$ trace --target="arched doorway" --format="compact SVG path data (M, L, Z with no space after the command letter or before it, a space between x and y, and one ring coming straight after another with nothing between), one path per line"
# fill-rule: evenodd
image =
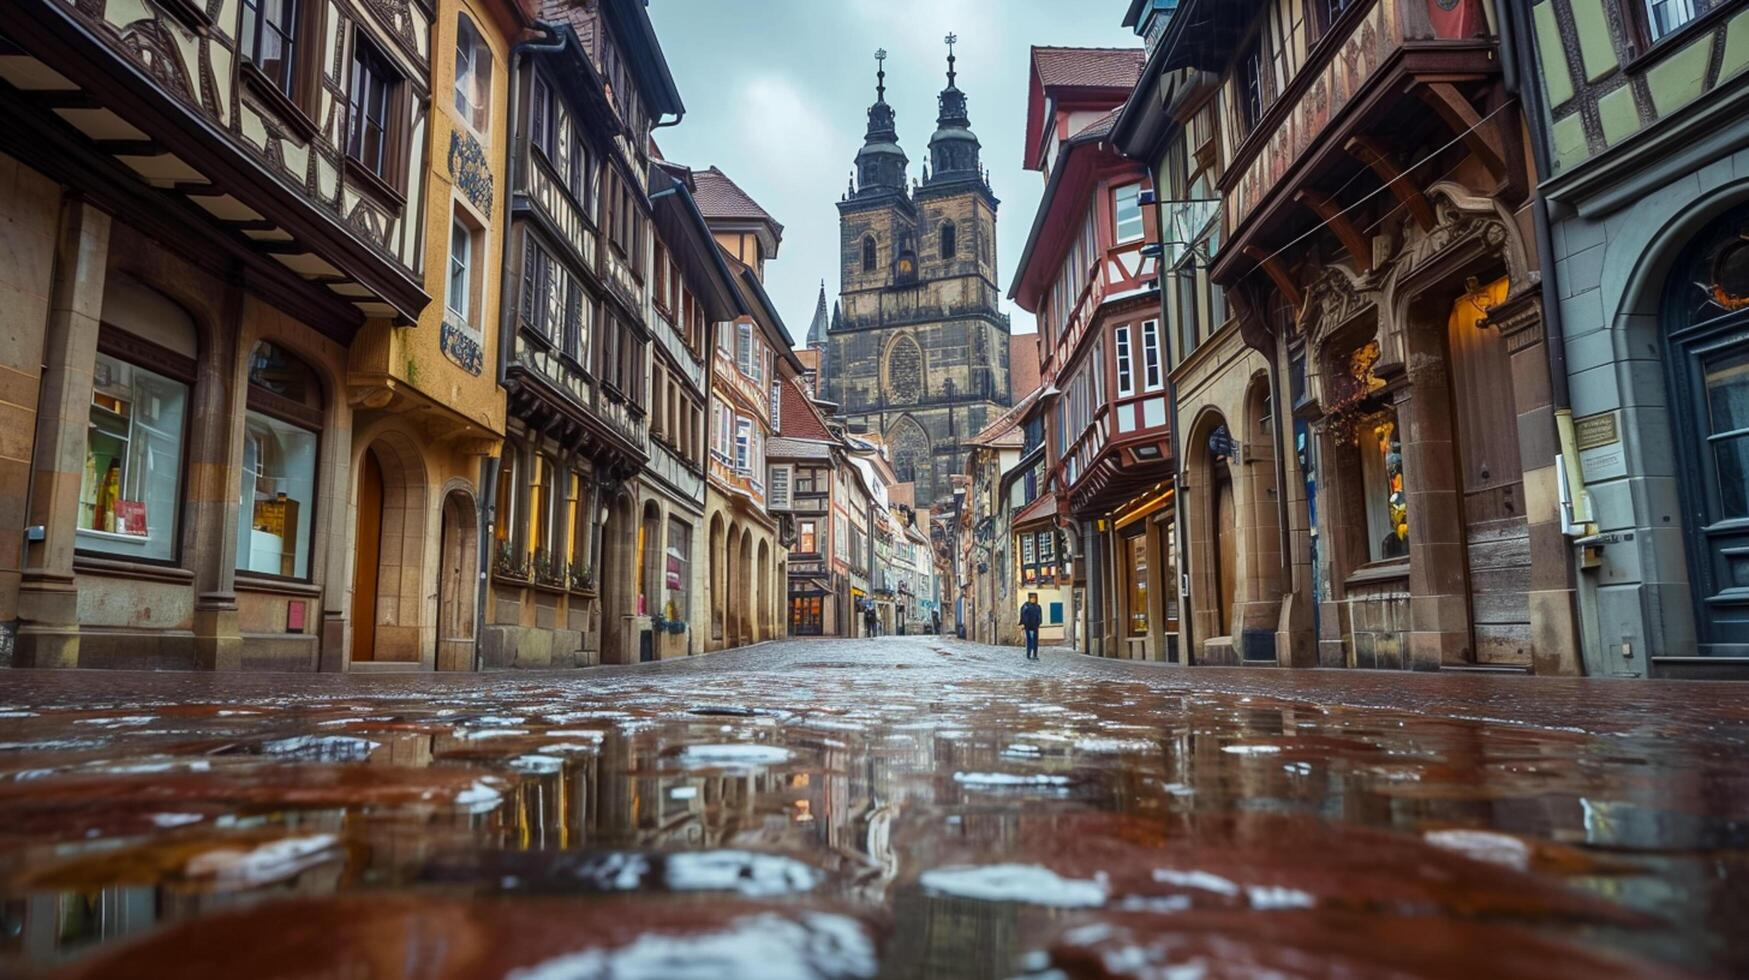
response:
M375 659L377 596L380 572L384 482L381 465L375 453L367 449L360 461L357 496L357 529L354 560L352 619L354 633L352 655L353 661L371 661Z
M771 614L772 593L771 576L771 567L767 541L761 540L758 545L756 561L757 603L757 640L770 639L772 635Z
M724 600L727 586L724 580L724 528L721 514L711 516L708 547L710 595L710 640L713 648L720 648L724 635Z
M601 574L598 584L601 591L601 628L602 640L601 661L605 664L621 664L633 662L635 655L631 627L633 623L636 568L635 549L636 526L635 504L629 495L622 493L614 499L603 527L601 541Z
M753 597L756 593L754 588L752 535L750 531L741 534L737 573L743 585L736 594L737 645L747 645L754 642Z
M1665 293L1663 343L1678 464L1678 474L1698 652L1703 655L1749 656L1749 207L1739 207L1715 220L1678 262Z
M418 663L434 648L435 629L427 625L434 617L427 607L434 607L425 579L428 508L424 466L417 446L404 433L387 432L374 440L359 454L352 615L354 630L353 660Z
M473 498L462 490L453 490L445 497L442 513L438 591L437 650L437 668L441 670L463 670L472 668L475 628L478 557L476 512Z
M740 606L742 593L747 583L740 573L738 562L739 551L743 532L737 523L729 526L724 552L723 607L724 628L723 647L739 646L742 617Z
M638 615L649 617L667 614L664 605L665 592L663 579L664 553L661 512L654 500L645 503L639 527L637 543L638 583ZM643 628L638 637L638 658L640 662L654 660L656 637L651 628Z

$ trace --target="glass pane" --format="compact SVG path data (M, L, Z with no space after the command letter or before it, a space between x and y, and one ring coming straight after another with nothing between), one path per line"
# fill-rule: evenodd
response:
M1360 455L1370 560L1394 559L1408 556L1408 525L1402 468L1401 439L1394 412L1386 412L1358 424L1356 433L1357 451Z
M1725 518L1740 518L1749 517L1749 434L1714 443L1714 449L1722 512L1721 516Z
M237 545L237 567L242 570L301 579L308 578L311 537L314 519L315 479L318 439L317 433L253 411L247 412L241 495L241 516Z
M95 356L94 387L78 516L77 547L121 556L165 561L173 559L178 521L182 442L188 390L183 384L104 354Z
M1710 363L1704 367L1706 393L1711 423L1710 433L1717 434L1749 428L1749 351L1744 351Z
M1129 634L1139 636L1146 635L1148 631L1148 559L1147 536L1144 532L1127 539L1131 581L1128 616Z

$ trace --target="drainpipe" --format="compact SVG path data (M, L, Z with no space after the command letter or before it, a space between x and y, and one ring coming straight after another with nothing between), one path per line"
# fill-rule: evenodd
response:
M473 670L478 671L483 667L483 638L487 588L493 561L492 546L495 536L498 476L502 463L501 457L485 457L482 461L478 550L478 577L475 609ZM517 158L520 67L526 55L561 52L567 45L567 35L552 21L536 20L533 24L543 37L518 42L512 48L509 60L509 108L510 138L506 141L504 173L508 182L505 211L517 185ZM501 240L500 302L500 324L496 378L498 387L503 390L507 377L507 364L513 348L515 304L503 302L512 280L512 238L508 222Z

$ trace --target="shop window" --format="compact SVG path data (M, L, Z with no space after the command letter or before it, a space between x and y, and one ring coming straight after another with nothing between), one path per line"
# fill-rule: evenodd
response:
M1702 369L1716 475L1722 514L1728 519L1749 518L1749 352L1738 351L1704 364Z
M493 55L468 17L463 14L458 16L454 95L456 112L477 134L487 135L490 119Z
M1404 486L1401 437L1395 412L1388 410L1362 420L1357 424L1356 441L1360 457L1370 560L1379 561L1405 558L1408 554L1410 530Z
M689 569L691 557L691 525L678 518L670 518L668 529L668 547L665 555L664 582L668 595L663 614L670 620L685 620L689 614L690 593L689 586Z
M76 549L124 558L167 562L175 559L181 504L180 486L189 396L195 373L195 325L184 311L159 294L118 276L106 291L102 313L104 319L94 364L93 393L88 417L87 442L76 526Z
M310 579L310 556L315 514L317 461L324 395L315 371L300 359L271 342L261 342L250 357L241 493L242 524L237 535L237 568L241 571L298 579Z
M1127 537L1124 545L1128 563L1128 572L1130 579L1128 593L1127 629L1130 636L1147 636L1149 629L1148 591L1148 546L1146 532Z

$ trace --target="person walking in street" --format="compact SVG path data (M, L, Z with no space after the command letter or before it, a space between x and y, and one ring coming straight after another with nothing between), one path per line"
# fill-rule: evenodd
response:
M874 638L877 634L877 616L872 604L864 608L864 613L865 633L865 637L870 638Z
M1042 620L1042 611L1038 601L1038 593L1028 593L1028 597L1020 611L1020 624L1024 632L1027 659L1038 660L1038 633Z

